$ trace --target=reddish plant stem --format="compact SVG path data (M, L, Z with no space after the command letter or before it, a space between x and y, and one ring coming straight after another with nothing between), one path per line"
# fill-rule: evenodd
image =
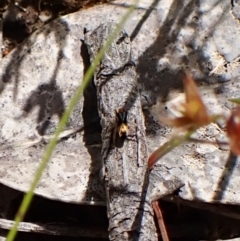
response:
M166 227L164 222L163 217L160 206L158 201L153 201L152 204L154 211L156 215L160 231L162 236L162 240L165 241L169 241L168 235L167 234Z

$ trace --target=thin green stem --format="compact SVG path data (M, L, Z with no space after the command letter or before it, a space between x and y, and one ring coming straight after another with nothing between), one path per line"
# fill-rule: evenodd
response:
M194 132L196 130L193 130L189 131L182 136L175 136L161 146L151 154L148 160L148 168L151 169L152 169L154 165L155 165L158 160L171 151L178 146L185 142L189 140L191 136Z
M29 191L25 195L17 214L15 218L15 222L12 228L8 234L6 241L13 241L17 233L17 229L19 224L23 219L30 204L34 195L34 191L50 158L57 143L58 137L65 127L71 113L76 105L88 83L92 77L94 72L96 68L100 62L104 54L109 47L111 43L123 27L125 23L136 7L139 1L140 0L136 0L134 5L131 6L125 14L117 25L115 29L108 38L106 42L97 55L95 59L92 64L87 71L83 79L83 83L79 86L71 100L69 105L62 117L52 139L48 145L45 151L40 164L37 170L33 181L31 184Z
M231 98L227 100L233 103L240 104L240 99L238 98Z
M185 135L181 136L176 136L171 139L163 145L165 147L162 153L161 157L165 155L171 151L178 146L185 142L189 140L194 131L188 131Z

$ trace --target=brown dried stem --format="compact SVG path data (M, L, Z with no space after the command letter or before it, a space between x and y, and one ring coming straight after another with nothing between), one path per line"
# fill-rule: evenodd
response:
M166 229L165 223L164 222L163 217L160 206L158 201L153 201L152 204L154 211L156 215L160 231L162 236L162 240L165 241L169 241L168 235Z

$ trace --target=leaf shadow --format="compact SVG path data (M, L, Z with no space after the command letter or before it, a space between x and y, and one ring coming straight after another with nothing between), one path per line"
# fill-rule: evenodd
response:
M211 88L211 83L219 83L229 81L223 76L216 75L212 76L209 76L210 70L206 69L206 64L209 60L208 56L205 55L203 47L206 43L207 39L213 36L216 26L221 23L224 18L224 14L213 19L210 27L205 31L205 35L202 41L202 47L195 47L198 37L195 30L189 38L187 47L191 48L191 53L195 58L197 65L193 64L191 59L187 56L183 55L178 62L178 68L171 66L171 62L166 66L159 66L159 60L164 59L167 55L169 46L174 46L174 44L181 36L181 30L185 27L190 27L197 30L200 26L200 23L194 19L189 23L188 17L192 15L199 16L204 14L200 8L200 2L191 0L187 1L181 0L176 0L171 3L169 12L161 24L161 26L158 30L158 35L154 42L138 57L137 64L138 82L140 87L142 100L142 106L147 109L144 112L146 124L146 133L152 134L151 125L154 121L146 107L150 107L160 101L166 100L172 90L182 90L182 81L187 65L190 69L198 83L207 82ZM222 196L228 182L223 183L218 183L222 190L218 193L218 197ZM211 11L224 1L217 1L206 13ZM157 6L161 6L161 1L159 1ZM232 173L228 173L229 178ZM158 129L162 128L159 124Z
M101 146L102 142L101 137L101 131L102 129L100 123L100 118L98 113L97 102L97 97L96 88L93 83L93 81L90 81L87 86L83 93L83 99L84 99L82 115L83 119L84 131L83 136L83 140L88 151L91 157L91 162L89 170L88 187L85 197L86 200L90 200L92 199L93 196L98 198L98 200L92 200L93 201L104 201L105 199L104 186L102 182L102 188L101 192L98 188L99 186L99 179L97 178L92 178L95 176L99 177L100 172L102 167L101 152ZM82 42L80 54L83 60L84 70L83 69L84 75L90 65L90 60L87 49L86 45Z
M36 129L39 135L44 135L49 128L56 128L51 125L51 119L55 114L60 119L65 110L65 103L62 91L57 82L58 74L59 70L62 68L62 64L65 57L64 48L66 46L67 36L70 31L68 24L65 20L58 19L54 28L55 20L49 26L45 26L43 30L40 29L34 33L14 50L8 58L8 60L2 63L4 71L1 76L1 94L9 83L13 83L13 90L12 98L13 102L19 101L17 98L18 94L19 84L23 84L27 76L30 82L30 74L33 79L36 72L41 76L39 80L39 84L35 89L31 91L28 97L23 101L26 103L21 103L23 114L17 118L27 117L32 112L34 108L39 107L38 116L36 121L37 125ZM31 60L26 59L27 54L31 52L33 46L40 49L46 47L51 59L51 49L46 45L38 45L37 38L38 34L43 35L43 38L47 38L51 33L57 44L56 48L58 48L55 65L51 64L52 73L45 74L46 69L43 69L41 65L42 63L38 61L37 56L31 56ZM25 66L24 74L22 70L24 62ZM35 65L29 62L35 62ZM26 65L26 61L28 61Z
M237 157L231 152L230 152L225 165L223 168L223 171L215 190L216 190L214 195L213 197L213 201L220 202L223 198L226 190L230 184L231 176L233 175L234 169L236 169L238 166L239 161ZM235 190L233 190L233 193L235 193Z
M151 106L160 100L166 100L171 90L176 89L182 89L182 79L185 72L186 66L191 66L191 71L193 74L195 79L200 82L209 80L208 71L206 74L206 67L202 64L195 66L191 65L191 60L183 54L181 56L177 63L169 63L164 66L164 63L159 64L159 60L169 58L168 51L175 47L174 52L180 51L174 44L181 36L181 30L185 27L190 27L194 29L198 29L198 22L191 21L189 24L188 17L195 12L197 16L202 14L199 8L198 2L190 0L188 1L181 0L179 1L173 1L169 8L170 10L162 23L158 31L158 35L154 42L148 47L138 59L137 70L139 74L138 81L141 87L143 98L142 97L143 106ZM195 61L201 64L201 62L205 63L209 61L205 56L203 51L199 48L194 49L195 42L198 37L195 32L188 37L188 47L192 49L191 54L199 58ZM214 20L211 27L206 30L206 38L210 37L213 33L216 25L220 23L223 16ZM211 76L211 82L224 81L221 77L215 76ZM204 73L199 76L195 73ZM216 5L220 4L220 0ZM159 5L162 4L160 0ZM177 56L180 56L179 52Z

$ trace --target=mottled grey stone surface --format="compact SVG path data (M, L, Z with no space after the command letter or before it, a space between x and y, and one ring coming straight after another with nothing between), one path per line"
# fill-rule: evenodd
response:
M212 1L175 0L171 1L161 0L152 4L149 0L142 0L125 27L133 42L133 56L137 66L138 80L142 96L142 103L145 113L149 153L169 138L170 129L159 124L159 115L169 112L164 108L169 104L161 101L169 99L173 91L181 89L184 70L189 68L196 80L202 83L203 97L211 112L223 112L227 116L234 105L228 102L228 98L239 97L239 44L240 28L237 9L239 4L235 2L233 6L230 0ZM1 113L0 118L0 141L2 149L0 153L0 182L22 191L27 190L46 146L45 142L40 142L42 136L48 136L53 133L60 117L77 87L81 83L87 63L82 43L84 28L88 30L94 29L101 23L110 19L119 20L132 1L119 0L112 3L95 6L61 18L39 30L0 62L1 95L0 100ZM229 158L228 151L217 146L197 144L187 144L168 155L160 161L155 171L165 180L180 179L184 184L180 196L186 199L195 199L209 202L214 201L240 204L240 197L236 192L239 188L239 159ZM86 130L63 140L58 146L35 192L52 199L58 199L69 202L104 201L104 192L98 177L100 166L100 130L94 125ZM95 118L93 108L96 108L91 90L79 102L69 121L67 129L77 128ZM221 126L214 125L199 130L198 135L211 140L224 137L224 132Z

